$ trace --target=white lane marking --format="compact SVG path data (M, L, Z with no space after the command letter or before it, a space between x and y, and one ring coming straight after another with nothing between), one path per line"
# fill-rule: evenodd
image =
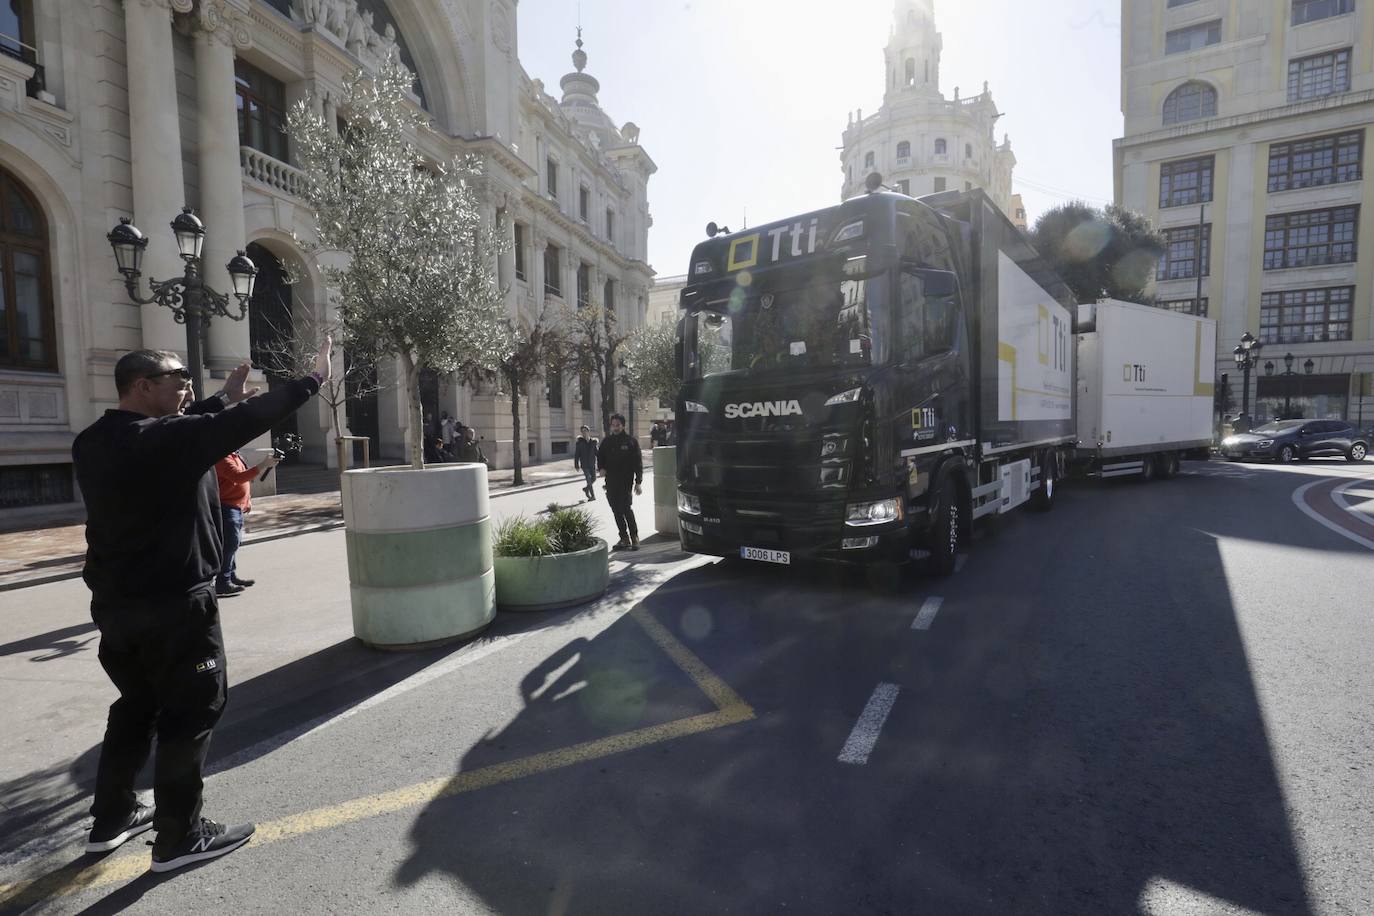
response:
M1374 550L1374 540L1367 539L1346 529L1322 516L1306 504L1304 496L1308 489L1328 481L1322 480L1317 480L1297 488L1292 495L1292 500L1301 511L1320 524L1348 539L1362 545L1369 549Z
M1144 916L1206 916L1222 912L1238 916L1261 916L1258 912L1227 899L1213 896L1189 886L1156 876L1149 880L1138 898L1137 909Z
M940 608L943 600L941 597L928 597L923 604L912 624L911 629L916 630L928 630Z
M880 683L875 689L837 758L842 763L861 765L865 764L875 745L882 727L894 704L899 691L899 686L888 683Z
M956 573L961 572L967 561L969 555L961 553L957 555L954 569Z

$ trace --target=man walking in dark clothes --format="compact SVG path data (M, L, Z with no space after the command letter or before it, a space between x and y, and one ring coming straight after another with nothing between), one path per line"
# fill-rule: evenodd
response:
M192 404L191 375L174 352L143 350L126 353L114 367L119 404L81 433L72 446L76 472L87 508L87 554L83 576L92 593L92 617L100 632L99 661L121 695L110 708L98 766L88 851L105 853L152 827L158 832L152 853L152 870L160 873L231 852L251 839L253 824L227 827L202 816L202 774L211 735L227 699L227 676L214 582L222 567L220 496L214 467L220 459L266 432L312 397L329 374L331 342L326 338L317 355L315 373L255 397L257 390L243 391L249 365L235 368L218 394ZM153 810L139 803L133 784L147 757L154 733L157 737Z
M586 425L582 425L574 447L574 467L584 473L585 485L583 491L587 496L589 500L595 500L594 489L598 466L598 440L591 435L590 428Z
M610 420L610 434L601 444L598 454L598 463L606 479L605 491L617 525L620 539L611 549L639 549L638 529L631 505L631 489L635 495L641 494L643 470L641 453L637 440L627 434L624 427L624 417L617 413Z

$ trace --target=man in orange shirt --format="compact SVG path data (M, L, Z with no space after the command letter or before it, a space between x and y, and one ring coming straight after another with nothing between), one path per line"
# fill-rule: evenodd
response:
M242 540L244 515L251 510L250 490L252 481L261 474L277 465L279 460L274 451L255 467L250 469L237 451L216 462L215 469L219 488L222 525L223 561L215 585L217 597L236 596L256 580L238 578L236 566L236 554Z

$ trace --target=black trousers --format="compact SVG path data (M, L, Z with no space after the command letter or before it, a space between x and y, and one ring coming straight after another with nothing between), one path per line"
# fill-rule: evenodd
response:
M199 818L202 804L202 773L213 729L227 701L227 676L217 602L210 584L190 594L149 599L93 599L92 616L101 634L99 661L121 695L111 706L98 767L92 816L113 821L130 814L135 806L134 783L149 754L153 736L157 737L154 779L155 812L154 826L161 838L181 838Z
M629 536L638 537L637 523L631 506L634 486L633 479L621 480L606 478L606 496L617 526L620 538L624 540Z

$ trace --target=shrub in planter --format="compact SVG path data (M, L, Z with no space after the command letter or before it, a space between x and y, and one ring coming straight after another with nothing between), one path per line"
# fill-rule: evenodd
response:
M609 582L608 548L604 540L594 536L595 523L587 511L579 507L560 508L539 519L514 518L503 522L498 529L494 545L497 606L509 610L546 610L585 602L603 594Z

